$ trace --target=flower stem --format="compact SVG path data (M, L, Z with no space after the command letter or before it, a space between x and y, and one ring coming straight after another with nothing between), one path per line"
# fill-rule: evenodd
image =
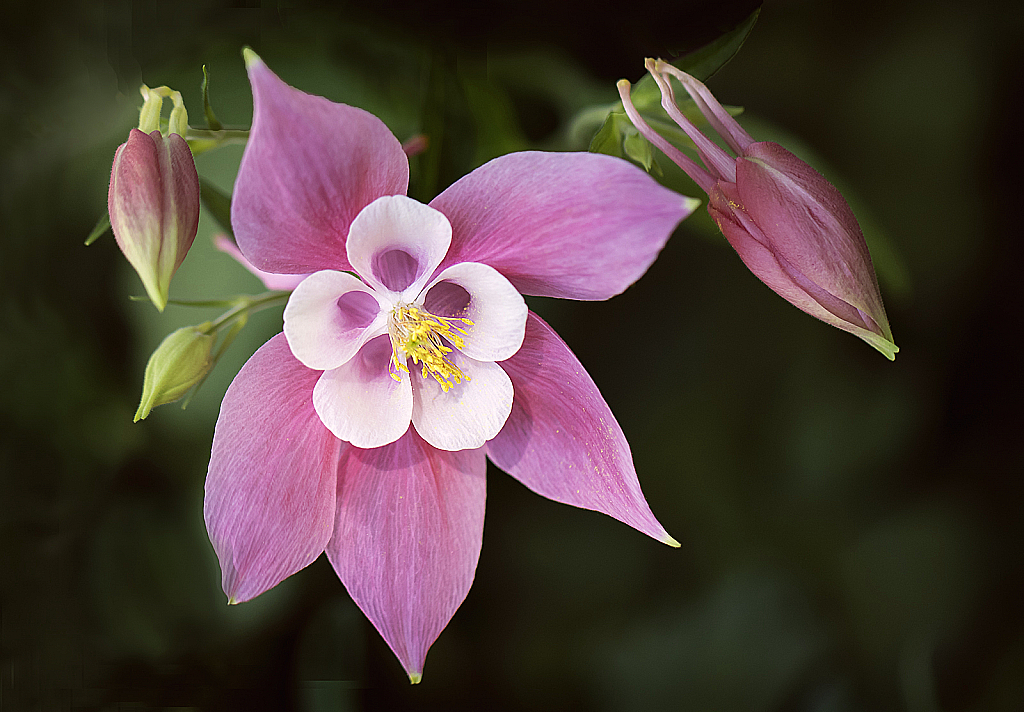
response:
M286 303L291 292L270 291L256 296L241 296L236 298L234 306L211 323L204 333L209 334L215 334L235 321L243 318L247 319L250 315L262 310Z

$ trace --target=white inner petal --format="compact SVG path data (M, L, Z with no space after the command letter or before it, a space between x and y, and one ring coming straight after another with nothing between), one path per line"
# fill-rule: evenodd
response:
M332 271L321 271L311 275L298 285L290 297L284 311L284 331L293 354L303 365L316 370L329 370L339 367L353 357L365 341L386 331L387 314L376 295L357 278L347 273Z
M366 206L352 222L347 241L348 259L358 274L373 287L402 295L404 301L411 301L422 289L447 252L451 242L452 228L446 217L437 210L405 196L383 196Z
M447 268L435 278L422 297L424 308L431 313L440 316L467 318L473 323L467 327L464 346L458 347L462 352L473 359L485 361L500 361L509 358L519 350L523 341L528 310L523 298L508 280L492 267L478 263L460 263Z
M480 447L500 432L510 414L514 395L511 380L499 364L473 360L455 350L450 356L467 379L451 387L446 393L433 378L424 378L414 370L412 422L420 436L437 449L453 451Z
M386 335L374 338L364 345L355 356L342 366L323 373L313 390L313 405L322 422L338 438L360 448L369 449L383 446L395 441L407 431L411 418L413 406L412 388L407 374L399 381L389 376L388 367L392 352L390 339Z

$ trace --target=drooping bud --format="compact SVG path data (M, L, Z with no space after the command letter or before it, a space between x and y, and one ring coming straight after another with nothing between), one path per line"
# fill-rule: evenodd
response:
M662 91L662 106L693 142L704 167L696 163L654 131L629 101L630 84L623 79L618 86L626 112L640 133L673 160L709 195L708 212L749 269L770 288L806 313L856 335L893 360L898 349L893 342L868 247L853 212L838 190L816 170L775 142L755 142L701 82L663 61L647 60L647 67ZM689 121L677 106L668 77L675 76L707 119L736 157L715 144Z
M139 406L134 418L135 422L146 418L154 407L178 400L205 377L214 364L211 355L216 336L206 331L211 327L210 321L199 325L180 328L167 336L150 357L145 370L143 391Z
M132 129L127 140L115 153L108 196L108 210L113 231L120 249L139 275L151 300L161 312L167 303L170 280L184 258L196 235L199 217L199 180L191 150L183 137L187 129L187 115L179 93L164 87L153 89L143 86L141 92L145 101L140 113L139 129ZM166 95L174 101L166 135L159 130L161 102Z

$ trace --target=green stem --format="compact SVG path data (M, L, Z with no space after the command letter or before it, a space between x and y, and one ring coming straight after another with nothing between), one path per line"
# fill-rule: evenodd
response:
M217 318L203 333L214 334L240 317L246 317L259 311L286 303L291 292L268 292L254 297L247 296L238 298L238 304Z
M225 129L217 130L201 129L189 127L186 138L191 139L204 139L222 142L230 140L244 142L249 138L250 131L242 129Z

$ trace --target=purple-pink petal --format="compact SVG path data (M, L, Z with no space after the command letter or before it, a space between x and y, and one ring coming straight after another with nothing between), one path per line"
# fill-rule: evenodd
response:
M495 464L538 494L560 502L605 513L660 541L677 546L652 513L640 488L628 444L618 424L594 383L570 349L546 323L531 312L527 322L526 336L522 348L511 358L500 364L512 379L515 391L513 410L501 432L487 444L488 455Z
M772 226L779 227L770 234L772 249L817 287L884 322L885 317L867 245L852 211L837 189L812 167L778 144L762 142L749 145L744 156L737 163L737 188L741 204L751 219L766 231Z
M473 580L482 541L485 500L485 461L483 449L445 452L432 448L411 429L399 441L373 450L346 448L339 464L337 517L334 534L326 548L329 559L353 599L386 640L414 682L419 682L426 653L466 596Z
M310 95L286 85L258 58L247 62L254 103L253 125L235 184L231 221L241 251L256 268L273 273L308 273L323 269L350 270L345 243L351 222L363 207L382 195L405 194L408 183L408 161L398 141L380 119L363 110Z
M338 457L342 444L325 428L313 409L312 390L321 373L302 366L292 355L283 334L279 334L262 346L239 371L226 393L216 426L206 487L204 511L209 536L220 561L223 588L230 602L246 601L268 589L315 560L330 540L334 524Z
M429 204L449 217L453 230L452 245L441 268L460 262L480 262L498 269L521 293L577 299L606 299L623 291L646 271L681 220L690 214L698 203L659 185L640 169L620 159L599 154L523 152L498 157L453 184Z

